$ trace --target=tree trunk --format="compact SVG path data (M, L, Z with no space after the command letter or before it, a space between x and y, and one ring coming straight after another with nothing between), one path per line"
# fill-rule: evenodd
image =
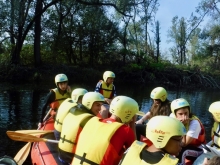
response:
M124 65L126 61L127 47L127 30L128 24L130 20L130 17L128 21L124 20L125 24L123 36L123 48L124 46L123 55L123 65Z
M10 19L11 17L10 26L10 41L12 45L15 45L14 32L14 18L15 20L14 15L15 8L14 3L16 1L12 0L11 1L11 12Z
M34 30L35 34L34 39L34 55L35 67L36 67L40 66L42 61L41 60L40 46L41 40L41 16L40 16L36 18L35 22L35 26ZM37 0L36 8L35 11L35 15L39 14L39 12L40 14L42 10L42 6L43 0Z
M20 63L20 54L22 47L23 44L22 39L22 31L23 27L19 26L18 31L17 41L15 46L13 50L12 48L11 55L11 63L17 65L21 64Z

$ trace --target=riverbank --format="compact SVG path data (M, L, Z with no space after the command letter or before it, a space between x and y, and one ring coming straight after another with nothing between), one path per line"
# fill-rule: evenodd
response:
M183 70L171 67L161 68L142 68L116 67L114 68L110 67L106 68L90 67L84 67L61 65L45 65L37 68L21 66L13 66L1 67L0 74L0 78L2 82L9 82L13 84L17 84L30 83L37 86L39 84L43 85L45 81L50 84L50 83L54 83L54 79L55 75L60 73L64 73L68 76L70 83L77 83L86 82L86 83L90 82L94 84L99 80L102 79L102 75L105 70L112 70L116 75L116 79L115 79L117 83L136 84L157 84L161 86L169 87L182 88L192 88L201 89L205 88L220 89L220 75L213 75L210 73L204 73L197 69L195 70Z

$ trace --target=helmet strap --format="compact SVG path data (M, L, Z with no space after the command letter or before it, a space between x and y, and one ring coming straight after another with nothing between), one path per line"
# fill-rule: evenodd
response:
M169 153L163 148L161 148L161 151L164 153Z

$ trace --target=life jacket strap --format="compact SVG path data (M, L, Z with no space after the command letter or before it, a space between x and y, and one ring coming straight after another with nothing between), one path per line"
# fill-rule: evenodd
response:
M80 161L80 164L83 164L84 162L89 164L92 165L100 165L92 161L85 158L86 157L86 153L84 153L83 156L80 156L76 154L75 153L74 157L82 161Z

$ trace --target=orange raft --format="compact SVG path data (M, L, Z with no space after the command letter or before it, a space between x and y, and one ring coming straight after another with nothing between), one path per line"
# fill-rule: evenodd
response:
M62 165L58 158L58 143L42 142L34 142L32 146L31 152L31 156L32 164L35 165ZM49 118L45 123L43 127L39 130L54 130L54 120L53 118ZM40 137L43 138L55 140L54 133L50 133L42 136Z

